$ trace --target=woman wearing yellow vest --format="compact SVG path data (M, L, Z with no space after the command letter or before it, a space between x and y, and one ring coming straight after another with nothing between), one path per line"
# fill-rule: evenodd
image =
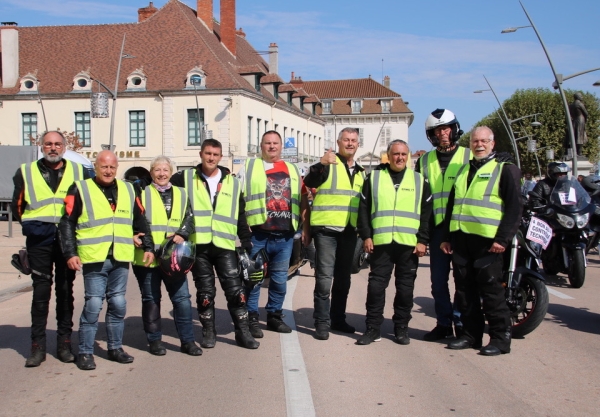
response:
M177 280L165 276L158 266L157 261L148 266L144 266L143 257L143 249L136 247L133 265L133 271L138 281L142 297L142 315L143 323L149 345L149 352L154 355L161 356L166 354L166 349L162 343L161 316L160 312L161 290L161 284L163 281L173 305L173 314L176 327L181 343L181 351L192 356L198 356L202 354L202 349L196 345L193 328L191 303L187 277ZM174 234L173 242L182 244L194 230L194 218L185 189L172 186L170 179L173 173L173 164L169 158L164 156L158 156L153 159L150 166L150 171L152 183L143 189L141 193L141 199L145 209L145 215L151 228L155 249L159 248L161 243L168 237Z

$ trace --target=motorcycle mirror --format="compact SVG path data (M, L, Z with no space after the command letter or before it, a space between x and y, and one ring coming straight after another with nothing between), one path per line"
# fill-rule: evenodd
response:
M552 216L556 213L555 212L552 208L547 208L544 214L544 215L548 216Z

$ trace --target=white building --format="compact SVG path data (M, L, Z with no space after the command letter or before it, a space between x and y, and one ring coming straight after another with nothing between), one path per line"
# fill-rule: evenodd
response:
M59 129L78 134L84 147L78 151L93 160L102 147L109 144L111 120L114 116L114 146L120 161L119 176L128 177L144 175L151 159L161 154L171 157L181 169L199 164L199 147L205 137L217 138L223 145L224 157L222 163L237 172L246 158L256 155L261 135L268 130L277 130L284 138L289 136L314 142L312 157L322 146L325 121L317 114L319 99L308 94L299 97L292 86L283 82L277 74L277 45L271 43L269 65L246 40L243 31L236 29L235 0L220 0L220 23L213 18L213 0L197 0L197 11L176 0L169 0L160 10L152 5L139 9L137 23L117 24L35 27L21 27L12 22L4 22L0 27L1 78L0 93L0 120L2 145L30 144L29 138L47 130ZM122 43L125 50L117 83L116 111L107 118L93 118L90 94L114 89Z
M391 140L400 139L408 142L408 129L414 119L414 115L400 95L389 88L390 77L385 77L384 84L379 83L371 78L340 80L304 81L292 73L291 85L301 94L316 95L322 103L317 108L317 113L326 121L323 147L320 150L319 156L325 150L336 147L337 136L340 130L346 127L354 127L360 130L360 146L356 155L358 161L363 165L368 165L373 154L372 164L377 165ZM312 161L310 155L314 155L313 148L309 142L301 142L299 148L301 159Z

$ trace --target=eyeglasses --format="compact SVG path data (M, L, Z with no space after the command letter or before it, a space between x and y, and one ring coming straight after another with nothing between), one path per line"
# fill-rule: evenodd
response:
M49 142L45 142L44 144L43 142L43 147L46 148L52 148L53 146L58 149L62 148L65 145L61 142L55 142L57 143Z
M472 145L473 144L477 144L480 143L486 145L493 141L490 139L481 139L479 140L471 140Z

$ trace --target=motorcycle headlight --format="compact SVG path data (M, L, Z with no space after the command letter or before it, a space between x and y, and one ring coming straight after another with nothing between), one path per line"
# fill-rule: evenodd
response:
M557 219L560 224L564 227L568 229L572 229L575 225L575 221L572 217L558 213L557 214Z
M589 218L589 213L585 213L587 214L580 215L576 215L575 218L576 224L579 229L583 228L588 224Z

